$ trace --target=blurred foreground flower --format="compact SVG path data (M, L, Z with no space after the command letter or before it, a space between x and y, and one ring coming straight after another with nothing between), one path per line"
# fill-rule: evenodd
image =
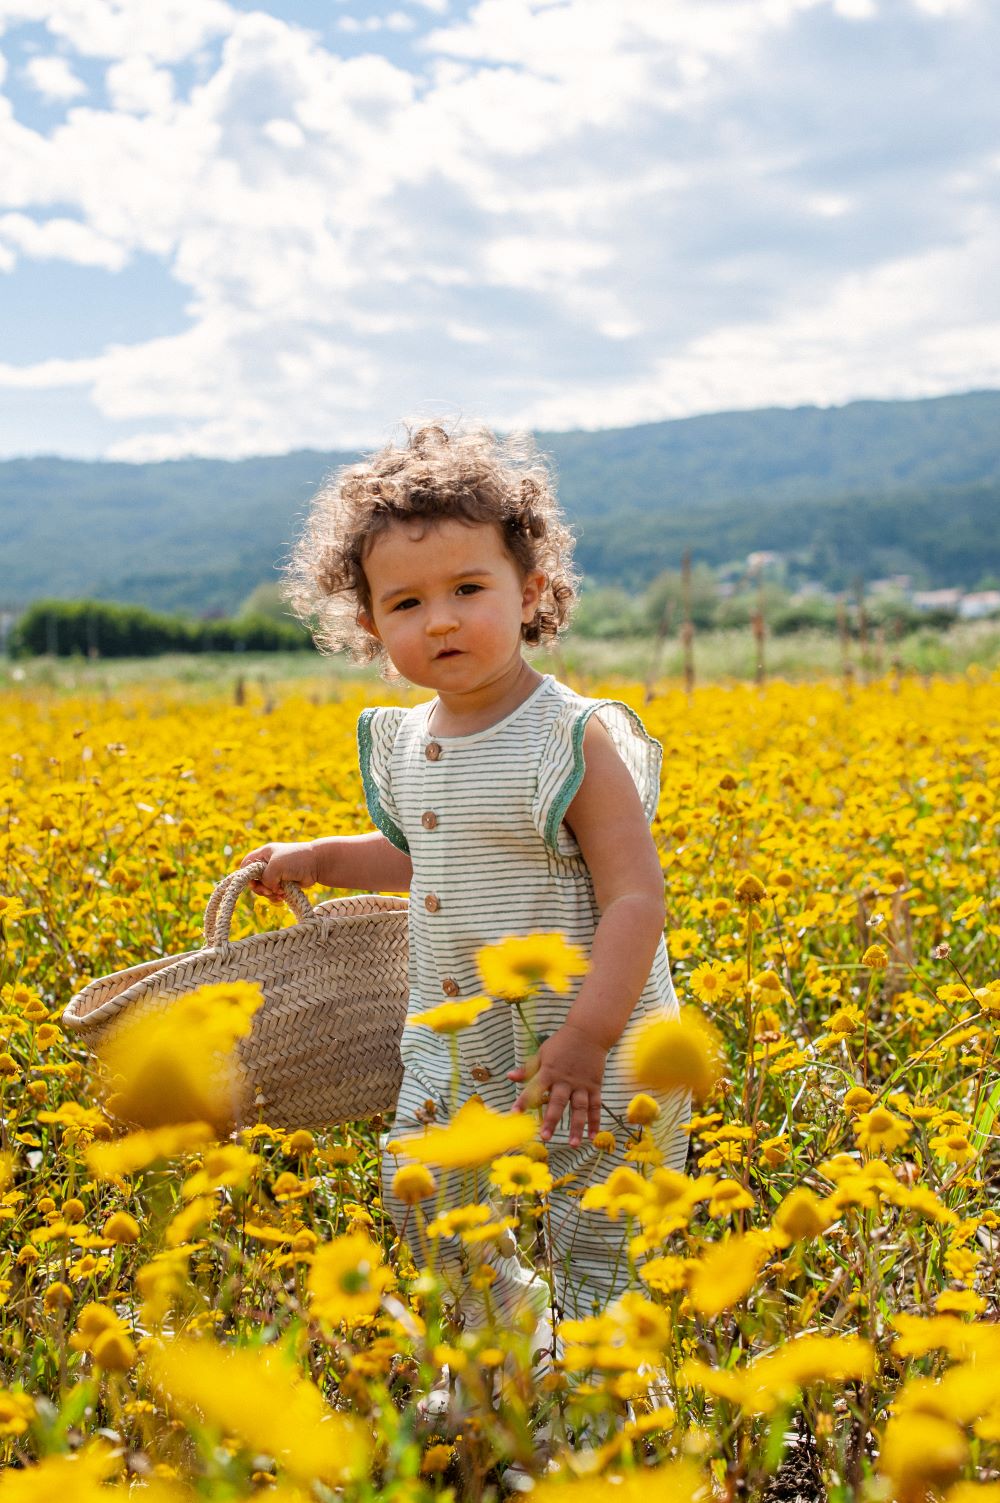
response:
M490 1163L497 1157L521 1147L537 1135L537 1121L527 1114L502 1115L492 1111L477 1100L471 1100L460 1108L447 1128L434 1127L421 1134L404 1135L396 1141L406 1155L428 1165L444 1169L465 1168Z
M438 1033L454 1033L462 1030L474 1023L480 1015L492 1006L491 999L483 997L474 997L460 1001L443 1003L433 1008L426 1010L407 1020L407 1026L418 1026L427 1027Z
M237 1041L250 1033L253 1015L264 1001L259 987L247 982L203 986L158 1010L119 1022L98 1052L111 1080L107 1106L115 1115L142 1128L156 1129L181 1123L209 1122L220 1132L227 1130L233 1119L240 1092L240 1068L235 1049Z
M718 1034L700 1014L691 1009L684 1009L678 1019L667 1019L647 1024L638 1035L632 1061L632 1074L637 1084L659 1092L680 1088L688 1089L700 1101L710 1096L721 1076L723 1064L722 1047Z
M583 951L558 933L539 932L521 936L508 936L498 944L485 946L477 953L477 963L486 991L493 996L511 1001L523 999L541 985L562 996L570 991L572 980L585 974L589 966Z
M570 1496L573 1503L608 1503L609 1494L618 1503L648 1503L651 1497L659 1503L695 1503L699 1499L707 1499L712 1495L705 1479L693 1462L676 1461L650 1469L644 1467L614 1479L596 1476L577 1480L568 1485L562 1480L543 1481L537 1484L530 1495L538 1503L562 1503Z
M213 1342L180 1338L153 1348L146 1361L155 1386L178 1408L198 1412L207 1424L237 1438L249 1451L266 1453L302 1481L318 1479L334 1485L365 1474L371 1443L359 1422L330 1409L314 1384L300 1374L283 1353L274 1348L224 1350Z

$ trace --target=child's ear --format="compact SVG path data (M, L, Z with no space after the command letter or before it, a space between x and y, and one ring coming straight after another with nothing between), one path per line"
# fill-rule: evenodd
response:
M540 602L547 583L547 576L541 571L535 570L530 572L524 577L522 592L522 619L526 624L532 620Z
M359 607L356 617L357 624L369 635L380 641L382 640L378 631L371 613L363 607Z

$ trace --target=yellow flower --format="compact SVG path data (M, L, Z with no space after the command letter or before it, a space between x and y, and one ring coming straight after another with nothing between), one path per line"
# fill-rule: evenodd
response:
M194 1122L147 1131L139 1130L111 1143L97 1143L87 1148L86 1156L88 1166L99 1178L110 1179L135 1173L164 1158L170 1158L211 1141L214 1136L213 1129L206 1123Z
M730 997L733 991L727 968L719 962L707 961L695 967L688 978L688 985L698 1000L705 1003L718 1002Z
M473 997L462 1001L443 1003L418 1014L407 1021L407 1026L422 1026L427 1027L438 1033L455 1033L466 1028L475 1022L480 1015L493 1005L488 997Z
M202 1167L187 1179L182 1187L181 1194L186 1198L194 1198L220 1188L241 1188L245 1186L252 1172L261 1162L258 1156L251 1153L240 1144L226 1143L208 1148L203 1152Z
M839 1037L847 1037L853 1034L861 1025L862 1019L861 1011L853 1003L839 1009L827 1020L826 1027L830 1033Z
M392 1190L397 1199L408 1205L413 1205L433 1195L437 1187L434 1177L424 1165L419 1164L403 1165L396 1171L392 1183Z
M833 1219L824 1202L820 1201L808 1187L798 1187L789 1193L775 1212L773 1220L776 1228L785 1236L793 1240L807 1240L823 1234Z
M870 1108L874 1100L873 1093L863 1086L855 1086L846 1092L842 1104L844 1111L849 1114L853 1115Z
M58 1281L47 1286L43 1299L43 1305L46 1312L52 1314L68 1308L72 1302L72 1292L66 1284Z
M616 1168L605 1182L588 1188L582 1197L581 1205L584 1210L597 1209L605 1210L611 1219L617 1219L619 1214L636 1215L651 1199L651 1191L648 1183L634 1170L628 1167Z
M95 1363L106 1371L129 1371L135 1364L138 1359L136 1348L130 1337L123 1329L109 1328L98 1335L93 1342L92 1350Z
M975 1156L975 1151L967 1135L963 1132L953 1130L930 1138L929 1142L936 1155L949 1162L960 1164Z
M133 1243L138 1241L140 1236L140 1228L138 1222L130 1215L122 1210L108 1217L103 1226L103 1241L110 1243Z
M36 1030L35 1039L39 1049L45 1050L51 1048L61 1040L63 1036L61 1031L57 1026L50 1024L43 1024Z
M708 1246L694 1266L690 1289L691 1303L698 1313L711 1319L743 1299L753 1286L768 1256L768 1242L753 1232L740 1236L734 1235Z
M752 1194L735 1180L723 1179L714 1186L708 1204L708 1214L713 1217L721 1217L734 1214L740 1210L753 1208L755 1204Z
M544 1194L551 1190L553 1182L551 1173L546 1165L534 1161L526 1155L507 1155L497 1159L489 1174L490 1182L503 1194L514 1196L525 1194Z
M420 1470L421 1476L434 1476L446 1471L454 1456L456 1450L452 1444L444 1443L437 1443L428 1447L421 1460Z
M871 1151L887 1150L891 1151L907 1142L912 1132L911 1125L881 1106L876 1106L859 1117L854 1125L855 1135L860 1146Z
M611 1491L615 1503L648 1503L652 1497L658 1503L694 1503L711 1495L698 1466L691 1461L681 1460L661 1464L651 1468L642 1467L615 1477ZM609 1478L597 1476L591 1477L583 1476L570 1483L574 1503L608 1503ZM532 1503L566 1503L564 1481L542 1480L536 1484L531 1493Z
M0 1388L0 1437L14 1437L24 1434L35 1418L35 1402L23 1391Z
M711 1094L722 1073L721 1043L715 1031L707 1021L691 1009L684 1009L679 1018L659 1020L646 1024L637 1037L631 1064L633 1077L637 1084L659 1092L689 1088L697 1099L703 1099Z
M885 970L889 964L889 957L884 947L878 944L871 944L862 955L862 965L874 971Z
M928 1495L951 1481L964 1467L968 1453L968 1443L961 1429L950 1420L923 1413L898 1415L890 1419L883 1434L878 1466L881 1472L890 1480L901 1503L922 1503Z
M383 1295L393 1282L391 1270L384 1266L382 1249L362 1230L347 1233L317 1247L308 1277L311 1311L315 1317L333 1326L352 1325L369 1321L378 1313Z
M491 1162L499 1155L521 1147L536 1135L537 1124L534 1118L526 1114L499 1115L474 1098L461 1107L447 1127L433 1127L421 1134L404 1135L398 1140L405 1154L426 1164L443 1169L467 1168Z
M572 979L585 975L590 965L581 948L568 942L560 933L539 932L521 936L511 934L496 944L483 947L477 952L477 963L486 991L493 996L509 1000L520 1000L542 986L560 995L570 993Z
M223 1349L210 1341L179 1338L153 1348L146 1359L154 1383L175 1406L198 1411L209 1425L237 1438L247 1450L268 1454L305 1484L317 1478L333 1486L364 1475L371 1446L361 1423L329 1408L315 1385L296 1370L282 1353L273 1348Z
M689 1281L691 1270L695 1265L694 1260L677 1256L661 1256L648 1261L639 1268L639 1276L648 1287L660 1293L669 1294L684 1289Z
M987 1307L988 1301L970 1289L958 1290L946 1290L937 1295L934 1302L935 1308L940 1314L970 1314L976 1316L981 1315Z
M312 1133L304 1129L298 1129L289 1135L285 1142L284 1147L289 1154L302 1157L310 1155L316 1149L316 1142Z
M734 889L734 894L738 902L749 907L763 902L767 895L766 886L752 873L746 872L738 880Z
M592 1145L597 1151L602 1152L613 1153L617 1146L614 1134L607 1130L603 1129L594 1134L592 1141Z
M659 1105L650 1095L643 1093L637 1093L629 1103L626 1112L626 1119L631 1125L647 1126L658 1118L661 1110Z
M253 1015L264 999L258 985L243 982L203 986L169 1003L161 1010L119 1023L99 1051L111 1077L112 1093L108 1103L118 1117L147 1129L183 1123L208 1122L227 1131L241 1083L241 1070L235 1051L236 1042L250 1033Z

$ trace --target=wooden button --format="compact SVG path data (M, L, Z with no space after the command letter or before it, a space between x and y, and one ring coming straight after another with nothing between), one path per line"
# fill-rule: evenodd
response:
M432 914L438 912L441 905L438 897L434 893L430 893L425 896L424 905L427 912Z
M438 820L436 812L428 810L423 813L421 817L421 824L427 830L433 830L437 827Z
M442 748L439 743L432 741L425 747L425 757L432 762L440 759L442 752Z
M443 979L441 984L443 993L450 997L454 997L458 996L460 989L458 982L453 978L447 977Z

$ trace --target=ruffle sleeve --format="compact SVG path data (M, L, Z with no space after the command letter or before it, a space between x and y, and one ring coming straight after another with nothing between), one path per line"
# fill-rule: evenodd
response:
M585 770L584 735L588 721L595 713L607 732L635 783L647 821L653 822L659 798L662 747L646 731L637 713L619 701L602 700L566 705L554 720L540 765L539 781L533 809L534 822L546 845L558 855L571 856L578 854L577 844L563 822L569 807L583 780Z
M409 846L401 827L399 812L393 796L391 772L393 748L402 718L405 712L401 707L367 707L361 714L358 724L358 738L359 760L364 792L368 810L374 824L392 844L409 855Z

